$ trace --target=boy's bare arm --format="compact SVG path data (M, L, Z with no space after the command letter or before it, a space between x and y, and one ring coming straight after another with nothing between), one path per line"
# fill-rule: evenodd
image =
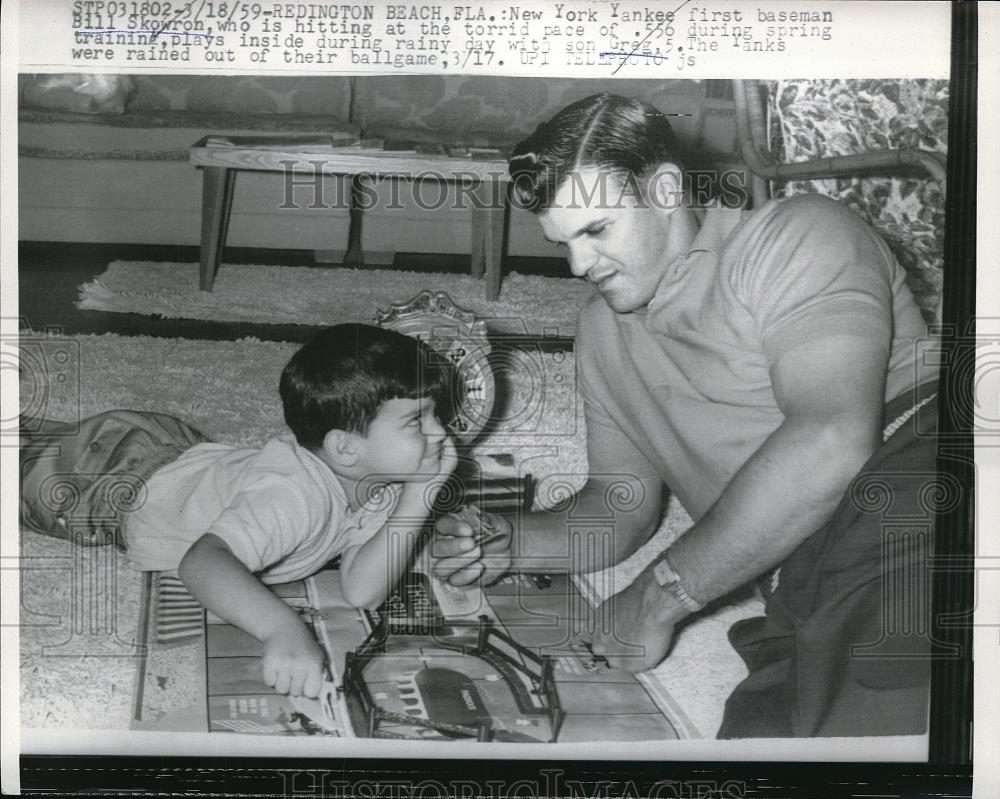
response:
M235 555L221 538L207 532L188 550L178 567L178 575L192 595L209 610L261 641L264 646L262 665L264 680L282 694L317 696L323 683L324 653L297 613L259 581Z
M445 444L438 472L430 480L404 482L398 503L381 529L371 538L360 546L344 553L340 567L341 581L345 599L354 607L375 608L384 601L403 574L409 562L415 545L421 534L435 498L457 464L457 457L453 443L449 438Z
M396 508L381 529L371 538L352 552L345 552L340 567L341 581L345 599L353 606L373 609L384 601L404 572L428 515L421 484L405 484Z

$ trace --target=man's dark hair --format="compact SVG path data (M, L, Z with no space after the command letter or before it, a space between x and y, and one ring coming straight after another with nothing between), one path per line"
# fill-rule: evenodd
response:
M680 166L675 136L665 114L641 100L604 93L590 96L566 107L550 120L539 125L532 134L516 146L509 163L514 201L538 214L550 206L557 191L569 173L584 167L593 167L621 174L623 179L643 177L652 168L667 162Z
M384 401L400 398L433 398L437 417L446 423L452 419L457 378L453 365L421 341L398 332L364 324L341 324L323 330L296 352L282 372L279 388L286 422L301 446L314 450L321 449L327 432L336 429L365 434Z

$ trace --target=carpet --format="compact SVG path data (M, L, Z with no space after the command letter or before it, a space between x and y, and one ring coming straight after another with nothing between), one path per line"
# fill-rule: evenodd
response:
M22 724L26 727L56 729L127 729L130 723L137 658L135 646L140 615L141 579L117 550L108 547L82 548L22 530L21 681ZM60 371L22 373L22 397L53 418L67 419L119 406L171 413L188 421L217 441L255 446L282 429L277 377L296 345L247 339L230 343L108 335L45 338L31 342L37 353L51 347L65 354ZM582 484L586 473L585 432L572 369L572 354L528 351L507 361L501 395L506 398L498 431L475 446L478 453L509 452L538 478L537 502L550 504ZM725 636L733 621L761 613L760 601L746 596L700 616L679 633L671 656L654 672L706 736L711 737L721 721L724 700L747 671ZM592 579L599 594L627 584L651 558L691 524L688 515L673 499L659 531L635 557ZM156 682L164 687L188 674L192 665L166 651L158 654ZM544 376L564 375L559 381Z
M483 319L490 331L511 334L574 336L576 315L594 290L583 280L509 274L504 277L498 301L486 301L484 281L465 275L367 269L291 267L221 264L212 293L198 290L199 264L115 261L101 276L81 286L78 306L82 309L208 320L325 325L343 322L371 322L376 308L387 309L391 303L409 299L425 289L446 291L456 304Z

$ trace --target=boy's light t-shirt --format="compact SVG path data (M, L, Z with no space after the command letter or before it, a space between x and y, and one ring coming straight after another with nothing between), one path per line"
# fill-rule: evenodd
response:
M273 438L258 450L211 443L196 445L149 478L141 505L129 515L126 527L127 553L136 569L174 571L191 545L207 532L225 541L236 557L265 583L274 584L305 578L348 548L362 545L383 526L399 495L391 489L373 495L359 510L350 512L345 491L332 471L314 454L297 444L291 433Z

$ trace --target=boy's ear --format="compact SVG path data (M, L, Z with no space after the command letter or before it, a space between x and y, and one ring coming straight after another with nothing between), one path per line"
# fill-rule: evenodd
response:
M678 208L686 206L686 195L684 189L684 183L683 174L679 166L668 162L659 165L649 176L647 184L647 190L653 206L667 213L671 213Z
M325 435L323 445L324 451L334 464L347 468L354 466L360 458L362 441L360 437L348 431L333 429Z

